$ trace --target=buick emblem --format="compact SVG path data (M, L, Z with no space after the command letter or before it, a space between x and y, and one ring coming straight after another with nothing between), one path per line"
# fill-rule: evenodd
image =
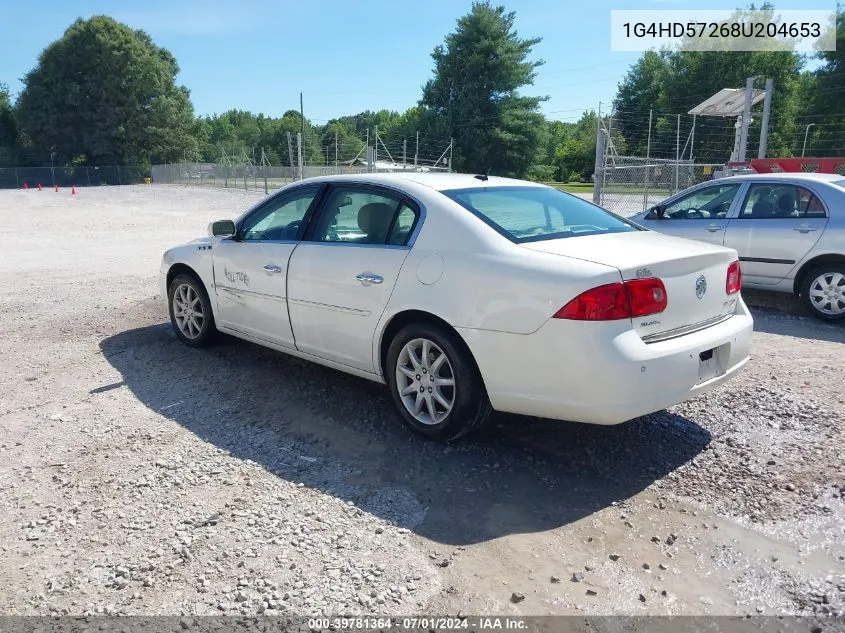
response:
M707 283L706 279L704 275L700 275L697 279L695 285L696 296L700 301L706 293L707 289Z

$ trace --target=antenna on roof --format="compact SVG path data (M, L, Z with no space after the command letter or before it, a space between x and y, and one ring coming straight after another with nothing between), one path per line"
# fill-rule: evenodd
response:
M475 178L480 180L483 181L487 181L489 177L489 174L491 170L491 166L490 168L489 166L485 174L481 174L474 176Z

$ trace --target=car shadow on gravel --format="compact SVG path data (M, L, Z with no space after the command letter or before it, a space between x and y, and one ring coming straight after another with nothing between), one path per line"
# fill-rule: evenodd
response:
M401 427L385 387L226 336L217 346L195 351L177 342L168 323L129 330L102 340L102 355L120 373L125 384L143 404L237 458L256 462L278 477L324 491L431 540L448 545L468 545L515 533L540 532L569 524L636 493L699 454L711 439L708 432L691 421L666 411L611 428L496 414L486 431L456 445L444 446L420 439ZM92 398L112 385L91 384Z
M798 316L785 314L775 310L754 307L751 312L754 318L754 331L800 338L845 344L845 323L827 323L808 316Z

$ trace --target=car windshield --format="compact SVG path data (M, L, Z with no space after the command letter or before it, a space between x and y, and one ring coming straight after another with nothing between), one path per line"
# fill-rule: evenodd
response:
M484 187L443 191L442 193L463 206L509 239L517 243L589 235L643 230L620 217L577 197L549 187L526 187Z

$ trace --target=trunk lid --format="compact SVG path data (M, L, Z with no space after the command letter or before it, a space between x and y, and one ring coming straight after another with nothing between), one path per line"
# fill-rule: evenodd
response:
M667 307L663 312L633 319L633 327L644 340L659 340L713 324L734 313L739 294L728 295L726 291L727 272L729 264L737 259L736 251L719 246L665 235L650 231L641 231L567 238L525 243L520 245L535 251L560 255L612 266L619 270L624 280L655 277L661 279L666 289Z

